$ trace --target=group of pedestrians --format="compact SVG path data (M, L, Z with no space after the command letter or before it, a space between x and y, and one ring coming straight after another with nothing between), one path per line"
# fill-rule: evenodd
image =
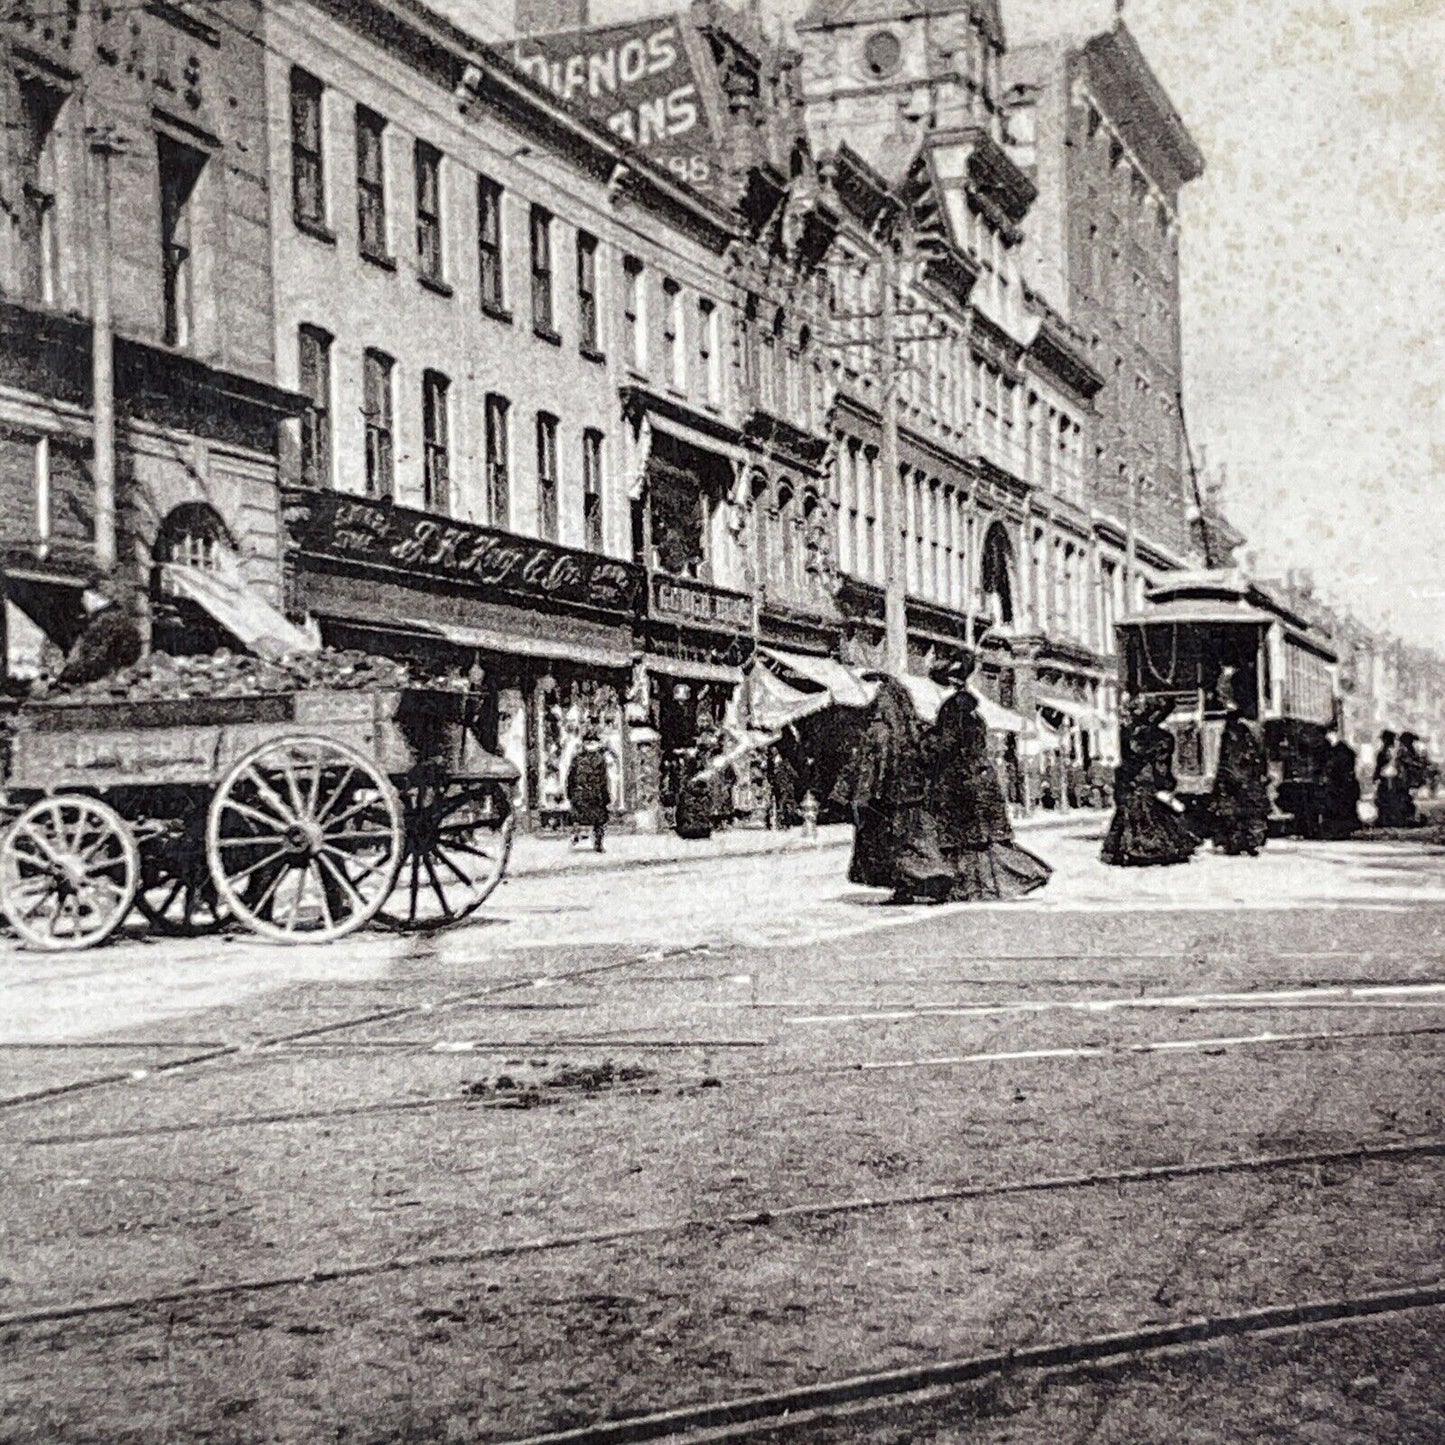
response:
M1378 827L1413 827L1421 821L1414 799L1414 793L1432 780L1433 768L1416 735L1410 732L1398 734L1388 730L1382 733L1374 767L1375 801Z
M896 903L995 900L1021 897L1046 885L1051 872L1047 864L1016 844L997 771L989 754L986 726L966 685L975 665L972 658L933 669L932 681L956 689L943 703L932 727L921 717L907 688L893 676L876 673L866 675L877 687L864 727L836 781L831 801L851 810L856 828L848 878L860 886L889 888Z

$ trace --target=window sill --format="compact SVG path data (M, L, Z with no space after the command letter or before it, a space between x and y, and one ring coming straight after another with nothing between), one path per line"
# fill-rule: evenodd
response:
M687 394L685 390L674 385L670 385L666 388L668 397L683 401L687 401Z
M454 295L453 287L440 278L436 278L423 273L418 273L418 281L426 289L441 297L450 298Z
M605 364L606 354L594 347L584 346L579 346L579 355L587 361L599 364Z
M394 257L371 251L362 248L359 253L363 260L387 272L395 272L397 268L397 263Z
M337 241L336 234L327 227L322 222L310 219L300 215L293 215L293 221L297 231L327 245L335 246Z
M650 384L650 379L646 371L639 369L634 366L630 366L627 370L628 379L634 382L646 385Z
M562 340L560 333L552 329L541 326L534 325L533 330L535 336L540 340L550 345L560 347Z
M487 316L505 325L513 324L513 314L503 306L495 305L483 299L480 305L481 311Z

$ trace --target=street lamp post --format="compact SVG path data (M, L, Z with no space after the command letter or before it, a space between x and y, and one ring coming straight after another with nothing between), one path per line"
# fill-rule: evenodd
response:
M881 250L881 346L880 350L882 495L880 501L880 520L884 533L884 571L885 669L900 678L907 672L906 564L901 524L901 477L898 430L897 283L898 254L896 237L885 237Z

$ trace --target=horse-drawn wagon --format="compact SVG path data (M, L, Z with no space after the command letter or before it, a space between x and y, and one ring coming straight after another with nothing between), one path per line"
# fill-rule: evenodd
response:
M112 936L135 907L156 930L193 935L232 923L279 943L340 939L374 919L401 929L438 928L474 913L500 881L511 849L515 767L482 747L477 720L480 699L465 689L405 687L346 690L326 688L233 696L32 702L19 710L10 739L4 798L8 816L0 842L0 910L29 945L49 950L91 947Z

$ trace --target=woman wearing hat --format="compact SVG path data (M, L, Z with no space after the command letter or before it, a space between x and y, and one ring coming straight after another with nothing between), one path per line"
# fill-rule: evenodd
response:
M1102 848L1102 861L1113 866L1166 866L1188 862L1198 845L1198 840L1183 822L1174 794L1177 784L1173 769L1175 743L1171 733L1161 725L1173 707L1170 698L1131 701L1127 706L1121 736L1122 759L1114 778L1115 811Z
M931 680L957 689L941 705L932 736L931 806L937 823L940 846L952 874L949 897L957 901L1005 900L1020 897L1044 887L1052 874L1049 865L1015 843L998 774L988 750L987 728L979 712L977 697L965 686L976 665L972 658L931 669Z
M863 731L839 775L832 794L832 801L852 809L855 825L854 848L848 874L849 881L862 886L891 888L895 903L942 901L948 892L952 874L940 851L936 826L927 805L928 781L928 751L926 729L905 686L887 674L868 674L878 685Z
M1218 692L1226 713L1215 780L1208 804L1215 847L1229 855L1256 856L1267 840L1270 802L1266 756L1257 734L1240 712L1232 667L1222 669Z

